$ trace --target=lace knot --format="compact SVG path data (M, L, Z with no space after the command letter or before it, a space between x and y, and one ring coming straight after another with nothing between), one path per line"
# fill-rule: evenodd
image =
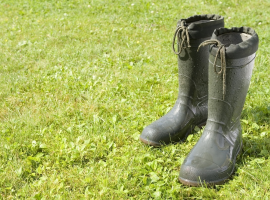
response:
M224 45L219 41L215 39L211 39L213 40L207 40L203 42L199 45L198 50L199 52L200 47L203 46L210 45L212 44L218 47L217 53L215 57L214 64L213 64L215 72L218 74L222 74L223 78L223 100L224 100L226 92L226 60L225 49L225 45ZM220 56L221 62L221 68L219 72L217 69L217 63L216 65L217 57Z
M178 26L175 32L173 39L172 48L175 54L178 55L180 54L183 48L186 48L191 47L190 44L190 40L187 26L185 26L183 21L182 21L180 26ZM178 51L175 50L175 41L177 37Z

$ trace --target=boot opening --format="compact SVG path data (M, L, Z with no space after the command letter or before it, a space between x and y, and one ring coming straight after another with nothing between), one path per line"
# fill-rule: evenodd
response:
M247 40L252 37L251 35L244 33L230 32L232 33L227 33L217 36L217 39L223 44L227 47L228 46L231 44L238 44L242 42Z
M196 20L198 21L188 22L187 21L187 25L190 25L191 23L195 24L199 24L206 23L211 21L215 21L213 20Z

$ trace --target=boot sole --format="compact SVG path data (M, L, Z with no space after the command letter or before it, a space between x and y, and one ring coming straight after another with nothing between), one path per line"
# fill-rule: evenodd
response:
M223 179L215 180L217 181L205 182L191 181L187 179L182 179L184 178L179 177L179 181L183 184L187 186L198 187L204 186L208 187L212 187L216 185L221 185L228 181L231 176L232 176L235 171L235 165L237 157L240 155L242 150L243 144L241 144L239 149L238 150L238 151L234 159L234 164L233 169L229 176Z
M180 142L185 140L189 134L193 131L196 126L200 127L198 128L203 128L201 127L206 125L206 121L203 122L193 126L187 131L184 138L178 141L172 141L168 143L160 143L144 139L140 137L140 140L144 143L151 146L156 147L160 147L160 146L169 144L174 143Z

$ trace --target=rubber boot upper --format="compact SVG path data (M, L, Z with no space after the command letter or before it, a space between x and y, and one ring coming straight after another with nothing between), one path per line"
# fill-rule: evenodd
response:
M208 60L209 52L207 47L205 47L199 52L197 52L198 45L205 40L210 38L214 29L224 26L224 17L217 15L196 15L189 18L179 20L175 36L178 40L178 52L175 52L178 57L179 90L177 101L171 110L165 115L145 128L140 137L141 141L150 145L159 146L162 144L167 144L171 142L177 142L185 138L192 130L195 126L199 126L206 123L207 115L207 104L208 70Z
M240 118L249 86L259 41L258 36L253 29L246 27L238 28L220 28L214 31L211 40L204 42L208 44L214 43L210 45L209 64L209 82L208 105L208 117L206 126L201 137L182 164L180 171L179 180L186 185L197 186L203 184L210 185L221 184L231 176L234 171L236 159L242 145L242 140ZM225 62L221 61L223 56L225 57ZM219 52L224 48L223 54Z

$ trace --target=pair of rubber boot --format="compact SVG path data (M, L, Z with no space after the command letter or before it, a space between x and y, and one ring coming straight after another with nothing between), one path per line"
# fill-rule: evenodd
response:
M242 27L224 28L224 17L217 15L196 15L186 19L182 19L178 22L176 31L174 36L173 49L178 56L179 84L179 92L177 100L174 106L167 114L151 124L144 129L140 137L141 141L149 145L156 146L182 141L191 133L195 126L201 127L206 124L201 137L182 164L180 171L179 179L183 184L193 186L198 186L202 184L211 185L221 184L229 178L234 171L236 158L242 147L242 142L240 118L243 107L250 82L254 62L259 41L258 36L252 28L246 27ZM177 40L178 47L177 52L175 49L175 40Z

